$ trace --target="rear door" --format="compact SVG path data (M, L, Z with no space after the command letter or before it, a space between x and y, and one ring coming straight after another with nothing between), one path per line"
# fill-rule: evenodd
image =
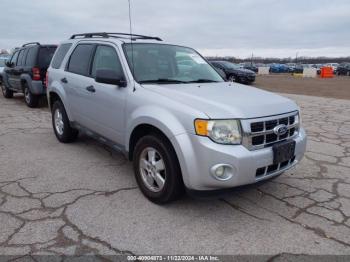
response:
M93 85L93 80L90 75L91 62L92 58L96 45L88 43L83 43L77 45L74 49L68 61L66 68L66 73L64 77L60 79L61 82L67 94L68 101L71 113L73 116L75 121L84 126L94 131L94 124L91 119L88 115L86 106L93 93L87 92L86 87Z

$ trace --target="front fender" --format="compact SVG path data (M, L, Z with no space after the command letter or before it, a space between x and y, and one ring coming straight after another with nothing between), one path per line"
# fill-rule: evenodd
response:
M126 151L129 151L129 144L132 132L138 126L142 124L146 124L151 125L157 128L163 132L167 136L169 140L174 136L187 132L184 126L176 116L168 110L161 107L150 105L152 106L146 106L140 107L131 113L127 120L126 127L126 138L125 143Z

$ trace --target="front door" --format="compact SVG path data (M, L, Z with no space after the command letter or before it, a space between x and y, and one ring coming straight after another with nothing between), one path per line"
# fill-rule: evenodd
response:
M14 73L14 69L15 69L19 52L20 51L16 51L12 56L10 61L11 67L6 67L5 70L7 77L8 83L12 89L15 88L16 84Z
M100 44L102 45L97 45L94 57L92 61L91 73L92 81L90 86L91 90L84 89L86 96L90 98L86 100L85 111L87 115L95 124L96 132L118 144L123 144L124 140L125 120L126 98L129 88L119 87L115 85L98 83L94 80L97 70L113 70L119 75L125 75L120 61L117 49L112 45Z

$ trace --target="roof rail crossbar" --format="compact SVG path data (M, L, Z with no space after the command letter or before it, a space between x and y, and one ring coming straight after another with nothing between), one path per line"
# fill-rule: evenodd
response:
M98 32L96 33L89 33L75 34L70 37L70 39L74 39L78 37L87 38L99 37L106 38L112 37L116 38L129 39L136 41L138 39L146 39L153 40L162 41L162 39L158 37L148 36L135 34L123 33L112 33L102 32ZM127 35L128 37L128 38L126 37Z
M24 47L30 45L40 45L40 43L38 42L32 42L24 44L21 46Z

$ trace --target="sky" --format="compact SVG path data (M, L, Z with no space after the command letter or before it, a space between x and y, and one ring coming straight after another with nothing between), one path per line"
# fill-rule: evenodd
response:
M134 33L158 36L167 42L193 47L206 56L232 56L243 58L253 56L268 57L285 57L306 56L350 56L350 0L344 0L234 0L131 0L132 29ZM58 43L69 38L73 33L94 32L129 32L129 23L128 0L27 0L1 0L0 31L0 48L10 49L27 42L38 41L42 43Z

